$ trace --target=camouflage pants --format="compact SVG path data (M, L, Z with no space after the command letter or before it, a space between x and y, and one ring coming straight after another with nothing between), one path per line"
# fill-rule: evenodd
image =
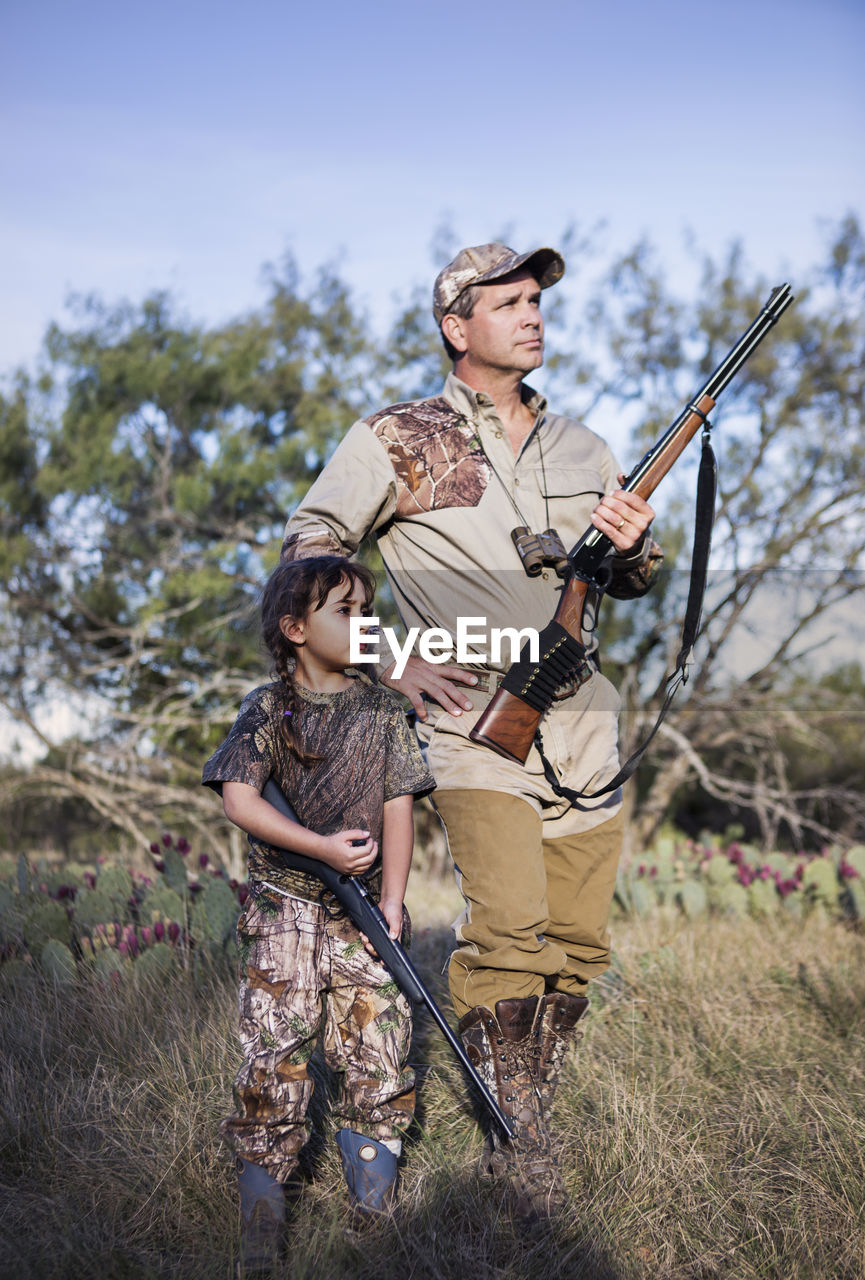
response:
M340 1075L340 1088L333 1112L339 1128L347 1127L384 1142L395 1137L411 1122L414 1108L414 1074L406 1065L411 1035L411 1008L384 967L367 953L354 926L344 917L333 919L322 906L296 898L280 897L265 890L250 897L237 927L244 976L240 988L240 1038L245 1060L234 1082L235 1114L223 1121L220 1131L241 1157L266 1168L275 1179L285 1182L297 1167L297 1154L311 1135L306 1113L314 1085L307 1066L321 1032L327 1065Z

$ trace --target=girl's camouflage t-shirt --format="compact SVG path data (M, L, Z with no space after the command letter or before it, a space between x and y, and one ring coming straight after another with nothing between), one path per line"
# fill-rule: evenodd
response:
M242 782L261 791L271 774L289 800L302 825L324 836L352 828L369 830L373 839L381 841L384 802L405 794L425 795L436 786L399 704L387 691L355 677L349 688L336 692L316 692L295 684L294 715L299 717L304 750L324 757L319 763L304 768L289 752L280 729L288 701L281 681L254 689L244 700L232 730L204 766L202 782L220 792L222 782ZM320 880L286 866L277 849L249 835L249 877L267 881L295 897L317 902L323 894ZM381 855L365 878L376 896L380 893Z

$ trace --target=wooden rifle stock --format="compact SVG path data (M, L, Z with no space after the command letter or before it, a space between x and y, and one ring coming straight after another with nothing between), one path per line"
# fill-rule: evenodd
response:
M585 668L585 650L582 644L582 616L588 590L601 595L604 587L599 575L604 560L614 548L611 540L591 525L568 554L571 572L551 623L540 634L540 661L531 663L526 645L469 735L471 739L520 764L525 764L539 725L555 694L555 686ZM793 300L789 284L775 287L760 313L658 442L650 449L621 486L647 500L698 431L709 426L707 417L725 388Z

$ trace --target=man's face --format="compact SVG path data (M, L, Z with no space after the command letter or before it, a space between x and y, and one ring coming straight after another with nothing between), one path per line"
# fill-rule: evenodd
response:
M525 374L543 364L544 329L540 306L541 287L527 269L522 269L499 281L478 286L480 294L470 318L459 318L459 331L455 338L448 335L454 346L467 357L472 366Z

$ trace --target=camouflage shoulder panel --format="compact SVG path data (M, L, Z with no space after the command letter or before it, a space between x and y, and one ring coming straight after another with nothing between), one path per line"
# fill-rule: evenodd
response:
M403 518L441 508L477 506L486 488L491 472L474 425L462 415L442 395L428 399L392 405L365 420L386 450L398 480L397 516Z

